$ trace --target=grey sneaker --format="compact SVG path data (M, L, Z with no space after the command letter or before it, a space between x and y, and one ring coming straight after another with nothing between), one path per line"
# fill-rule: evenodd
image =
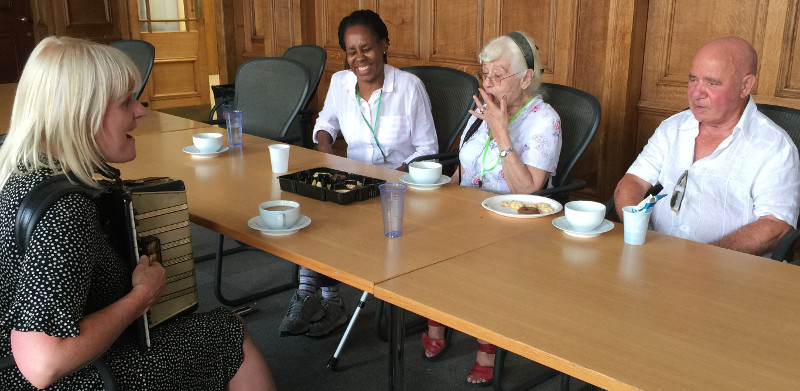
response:
M290 301L286 315L281 323L279 328L281 336L305 334L308 331L310 322L317 321L323 318L325 311L319 298L313 294L302 295L296 291Z
M325 309L325 314L323 318L317 322L310 323L306 335L312 337L321 337L327 335L336 328L346 323L348 318L346 311L340 298L334 301L323 299L321 301L322 305Z

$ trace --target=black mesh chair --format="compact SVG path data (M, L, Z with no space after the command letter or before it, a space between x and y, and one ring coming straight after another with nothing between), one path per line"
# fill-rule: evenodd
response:
M550 178L553 187L533 192L534 195L548 196L562 203L568 202L569 192L585 188L585 181L575 178L568 180L568 175L595 135L600 122L601 110L598 100L590 94L572 87L548 83L542 83L540 90L545 101L553 107L561 119L562 137L562 146L556 175Z
M766 104L757 104L758 108L761 112L786 131L799 150L800 148L800 110L792 108ZM774 260L796 264L799 264L794 259L794 253L796 240L800 237L800 229L795 228L784 235L773 250L771 258ZM796 225L800 228L800 217Z
M451 151L459 134L466 124L470 116L469 110L476 106L472 97L478 94L478 83L475 77L462 71L451 68L436 66L412 66L400 68L419 77L424 84L431 103L431 110L437 135L439 149L436 155L416 157L411 162L436 158L443 164L443 174L451 176L458 162L458 151Z
M140 40L118 40L120 41L111 42L109 46L116 48L128 55L133 61L139 71L141 78L141 85L138 91L134 92L134 96L137 100L142 92L148 80L154 64L155 50L154 46L148 42Z
M106 365L102 358L99 358L91 364L96 367L103 382L105 391L117 391L117 386L109 368ZM16 364L13 356L8 356L0 358L0 371L9 370L16 367Z
M289 48L283 53L283 58L287 58L292 59L306 66L310 73L309 93L306 101L297 117L293 121L290 127L289 133L294 135L299 134L299 139L303 147L308 148L312 147L313 116L315 112L306 108L316 92L326 64L327 52L321 47L314 45L297 45Z
M233 109L244 111L243 132L248 134L283 142L287 142L285 136L293 119L308 100L310 75L308 69L300 63L290 58L255 58L247 61L237 71ZM218 300L225 305L237 306L296 286L298 278L295 267L291 282L237 298L226 298L222 292L222 261L225 255L256 249L241 243L236 247L223 251L224 235L218 233L216 253L195 257L196 262L216 258L215 294ZM228 101L221 101L211 111L210 118L216 111L217 107Z
M215 124L224 123L224 120L214 121L214 115L220 106L233 103L230 108L243 111L243 132L248 134L283 142L291 142L291 138L285 138L290 124L309 99L309 81L311 77L307 68L295 60L277 57L266 57L248 60L237 70L234 98L221 101L214 106L209 114L208 123Z

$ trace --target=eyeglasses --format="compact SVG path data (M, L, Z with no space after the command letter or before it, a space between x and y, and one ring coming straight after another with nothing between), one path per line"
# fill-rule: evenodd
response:
M688 170L686 170L681 176L678 180L673 190L670 201L670 208L678 215L685 193L686 185L688 178Z
M494 75L489 76L489 74L481 72L476 72L475 76L480 82L485 83L486 79L491 80L493 84L498 85L504 80L513 76L523 73L528 71L526 70L504 76Z

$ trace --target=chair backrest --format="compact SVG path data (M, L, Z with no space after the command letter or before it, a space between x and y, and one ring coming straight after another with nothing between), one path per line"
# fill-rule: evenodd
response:
M601 110L599 102L595 97L588 93L572 87L542 82L540 90L545 101L553 107L560 117L562 133L562 145L556 175L552 177L552 184L556 187L565 183L570 172L595 135L600 122Z
M451 68L436 66L411 66L400 69L418 76L424 84L431 103L432 115L437 134L439 149L440 153L447 152L452 148L460 131L465 127L470 115L468 111L475 106L473 95L478 95L478 83L475 77L462 71Z
M280 57L267 57L248 60L239 67L236 77L234 107L244 112L243 132L254 135L267 138L275 138L284 137L292 121L308 99L310 74L306 66L294 60Z
M142 80L139 90L134 93L134 97L138 99L144 89L153 67L155 54L155 49L153 45L148 42L140 40L120 40L110 43L109 45L127 54L133 61L139 71Z
M305 108L316 92L318 86L326 64L327 52L321 47L314 45L297 45L289 48L284 52L283 57L295 60L306 66L310 74L310 81L308 98L302 108Z
M799 150L800 148L800 110L792 108L767 104L757 104L758 110L761 112L786 131ZM800 217L798 220L798 227L800 227Z

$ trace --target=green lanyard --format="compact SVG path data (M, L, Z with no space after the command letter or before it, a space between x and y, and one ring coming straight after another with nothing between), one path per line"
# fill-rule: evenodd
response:
M482 188L485 173L493 170L500 164L501 158L498 153L497 159L493 166L487 169L485 166L486 157L488 153L490 143L492 139L492 133L490 129L489 132L488 137L484 147L482 156L481 165L481 174L478 182L478 186ZM531 97L518 111L509 121L509 130L511 124L519 115L523 110L535 97ZM488 122L487 125L488 128Z
M379 115L382 99L382 87L380 92L378 105L373 123L373 125L370 124L365 117L360 105L360 94L357 86L356 88L356 98L357 104L363 120L371 131L373 138L381 153L383 157L384 163L388 163L387 157L382 148L376 136L375 131L377 127L377 123Z

